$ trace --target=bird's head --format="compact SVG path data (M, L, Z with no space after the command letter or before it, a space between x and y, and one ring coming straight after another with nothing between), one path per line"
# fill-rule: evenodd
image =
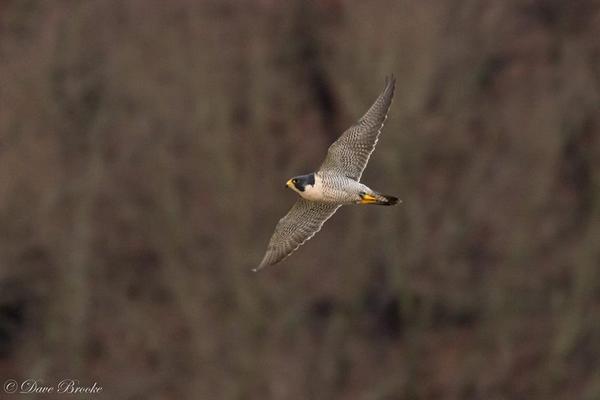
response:
M287 181L286 186L287 187L299 193L305 191L307 187L315 185L315 178L314 173L310 173L312 174L297 176L292 178Z

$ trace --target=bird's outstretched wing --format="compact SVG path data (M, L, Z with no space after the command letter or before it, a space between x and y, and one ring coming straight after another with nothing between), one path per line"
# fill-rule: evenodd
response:
M344 132L329 148L325 160L321 166L319 171L332 171L358 181L360 178L374 149L391 104L395 88L395 78L392 76L386 79L386 84L385 88L374 103L361 119L354 125Z
M268 265L272 265L284 259L296 250L300 246L315 235L321 228L324 222L331 217L341 205L309 201L303 199L299 199L290 210L278 223L268 245L267 251L261 263L254 271L256 271Z

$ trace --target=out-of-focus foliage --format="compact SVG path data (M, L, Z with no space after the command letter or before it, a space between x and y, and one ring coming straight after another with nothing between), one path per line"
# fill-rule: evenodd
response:
M194 1L130 0L42 1L12 0L0 4L0 378L97 381L105 388L101 397L113 399L600 399L600 6L595 0L419 1ZM395 208L347 207L340 210L313 240L282 264L252 275L276 222L296 199L282 183L319 165L329 143L366 110L391 72L397 76L397 93L386 128L363 179L373 188L399 195L405 203Z

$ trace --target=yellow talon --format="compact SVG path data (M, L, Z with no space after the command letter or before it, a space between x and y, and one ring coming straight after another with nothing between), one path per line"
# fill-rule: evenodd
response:
M373 196L368 194L364 194L362 195L361 196L361 200L359 204L372 204L377 203L378 200Z

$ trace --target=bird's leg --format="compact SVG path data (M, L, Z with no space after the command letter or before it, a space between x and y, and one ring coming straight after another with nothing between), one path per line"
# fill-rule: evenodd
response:
M359 195L361 199L360 200L358 203L359 204L374 204L378 202L377 198L375 196L368 194L365 192L360 192Z

